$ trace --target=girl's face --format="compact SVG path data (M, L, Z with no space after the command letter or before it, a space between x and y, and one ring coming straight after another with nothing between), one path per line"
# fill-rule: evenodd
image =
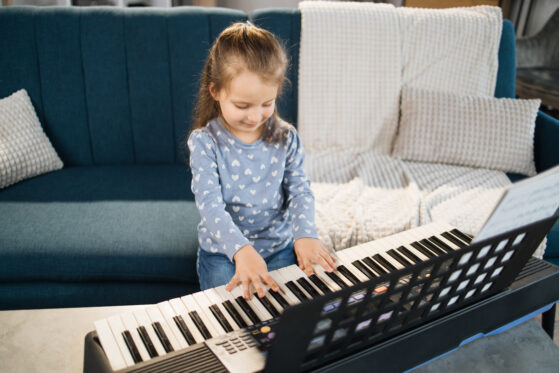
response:
M210 84L210 91L214 99L219 102L224 123L228 130L235 136L245 143L252 143L259 139L263 130L263 125L267 119L271 117L274 112L276 99L279 87L276 83L263 81L258 75L244 69L240 74L236 75L230 82L228 88L217 91Z

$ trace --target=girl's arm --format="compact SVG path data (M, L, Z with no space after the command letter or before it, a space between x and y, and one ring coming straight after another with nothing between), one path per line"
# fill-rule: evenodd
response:
M222 193L218 171L216 149L216 144L209 134L200 129L192 133L187 142L190 152L190 166L192 173L192 191L195 197L195 201L203 223L202 232L199 232L202 248L213 253L221 253L225 255L233 262L233 257L240 248L250 244L249 240L244 236L233 220L230 214L226 211Z
M309 275L314 274L313 264L321 265L326 271L336 270L335 264L335 260L318 238L314 221L315 212L314 207L314 197L310 188L310 182L305 173L303 168L304 156L304 150L296 131L292 128L288 142L288 149L284 175L284 188L287 198L289 212L292 219L292 224L295 250L300 267L304 271Z

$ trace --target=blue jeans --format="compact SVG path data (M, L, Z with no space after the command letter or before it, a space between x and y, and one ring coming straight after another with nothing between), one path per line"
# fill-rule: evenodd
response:
M235 273L235 264L232 263L227 256L220 254L212 254L200 248L198 250L197 271L201 290L204 290L228 284ZM264 259L267 265L268 271L275 270L289 265L296 264L293 242L284 249Z

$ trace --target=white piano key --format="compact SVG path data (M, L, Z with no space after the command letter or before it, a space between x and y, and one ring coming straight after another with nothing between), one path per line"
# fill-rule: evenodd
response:
M435 236L445 243L450 247L455 250L458 250L460 247L449 240L443 236L442 235L444 232L452 230L454 228L450 228L439 232L433 229L430 229L425 236L425 239L434 235Z
M145 309L141 309L133 312L133 314L139 326L143 326L146 329L147 333L151 340L159 356L165 355L166 354L165 350L155 332L152 327L152 323Z
M226 334L227 332L221 325L209 308L211 305L206 297L203 292L198 292L191 295L200 308L201 311L204 315L204 320L207 319L212 325L217 334L216 336Z
M265 295L266 297L269 301L278 311L278 312L282 313L284 309L284 307L280 304L278 302L270 293L274 292L271 288L266 285L264 285L265 291ZM287 298L280 292L277 292L284 298L287 302Z
M237 303L235 299L236 298L232 293L225 290L225 286L220 286L212 289L222 300L222 302L229 300L233 307L242 318L248 326L253 325L253 323L246 313L242 309Z
M254 294L252 294L251 299L247 300L246 301L254 312L255 312L261 321L268 320L272 318L272 316L255 298ZM243 291L239 285L233 289L231 293L236 297L243 297Z
M174 350L186 348L188 344L182 335L178 327L173 319L173 317L177 315L170 303L168 301L164 301L157 304L157 305L163 316L167 321L167 324L173 335L176 343L178 344L178 348Z
M175 351L180 349L183 347L176 338L174 333L165 317L157 305L153 305L146 308L146 312L150 318L153 323L159 323L161 326L169 342ZM171 319L173 321L172 325L174 325L174 321Z
M123 323L125 328L129 331L141 357L143 361L147 361L151 359L151 358L137 330L138 324L134 316L130 313L126 313L121 315L121 319Z
M369 280L369 278L365 275L357 268L353 265L353 261L355 260L352 255L351 255L347 252L341 252L337 254L340 262L340 264L344 265L360 282L364 282Z
M313 269L315 270L315 273L319 279L323 281L333 292L340 290L341 290L341 287L330 278L326 273L326 272L321 266L317 265L313 265Z
M190 332L197 343L203 342L205 340L198 330L188 314L188 311L183 302L180 298L176 298L169 300L169 302L176 313L181 316L187 327Z
M300 278L304 278L312 287L315 291L317 291L320 295L324 295L324 294L309 278L306 273L297 266L296 265L292 265L290 266L282 268L288 273L291 273L292 278L296 280ZM308 291L301 286L297 281L295 281L300 288L302 288L308 295ZM309 294L310 298L315 298L310 294Z
M308 299L312 299L313 297L299 284L298 284L296 280L301 277L306 276L303 271L302 275L293 268L297 266L289 266L287 267L281 268L277 270L278 272L284 276L284 278L288 280L288 281L292 281L295 285ZM298 270L302 272L298 266L297 268Z
M278 285L280 289L280 293L286 300L290 305L295 305L301 302L296 297L285 285L286 279L276 270L270 272L271 276Z
M108 318L107 320L116 342L118 346L126 364L129 367L134 365L135 363L122 335L122 332L124 332L125 328L121 320L119 315L115 315Z
M188 311L191 312L195 311L196 312L206 328L212 336L213 338L226 333L219 333L211 319L209 318L198 304L194 299L192 295L188 295L180 298L183 303Z
M95 322L95 327L103 349L108 359L112 369L115 371L126 368L128 365L125 360L120 348L110 327L106 318Z
M216 305L216 306L224 316L227 321L231 326L235 330L239 329L240 327L234 320L230 315L223 305L224 300L221 299L213 289L209 289L202 292L207 298L210 305Z
M347 261L351 263L352 267L352 269L355 269L355 272L359 272L360 277L357 278L366 278L367 280L363 280L363 281L367 281L369 279L363 272L352 263L357 260L363 264L368 269L370 269L366 264L362 262L363 257L355 250L350 250L351 248L349 249L344 250L340 251L343 252L342 257L344 257ZM340 252L337 253L340 254Z

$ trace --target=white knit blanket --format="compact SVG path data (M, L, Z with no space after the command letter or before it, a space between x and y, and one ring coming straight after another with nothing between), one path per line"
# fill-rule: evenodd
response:
M299 76L299 100L298 129L307 153L305 165L316 200L316 225L321 240L329 249L340 250L435 221L444 221L470 234L477 233L493 209L509 180L503 172L447 165L403 161L390 156L392 143L397 131L400 89L403 84L473 95L492 96L496 81L497 55L502 20L498 8L484 7L444 10L403 9L381 3L301 2L302 24Z

